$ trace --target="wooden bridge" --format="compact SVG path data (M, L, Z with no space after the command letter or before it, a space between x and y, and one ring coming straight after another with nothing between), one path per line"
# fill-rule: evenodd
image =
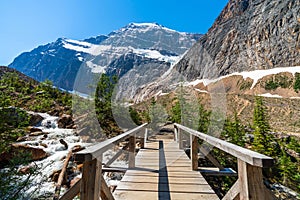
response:
M237 181L223 198L227 200L236 199L248 200L246 199L264 200L275 199L269 190L266 189L263 182L262 168L268 168L273 166L274 162L272 158L266 156L238 146L178 124L174 124L174 135L173 139L162 135L158 135L149 139L147 132L147 124L142 125L115 137L90 147L77 153L75 159L80 162L84 162L82 173L82 178L64 194L60 198L61 200L72 199L79 194L81 200L97 200L101 199L106 200L146 200L195 199L199 200L212 199L219 199L203 177L202 174L217 176L227 176L238 175ZM199 139L206 143L226 152L237 158L238 164L238 171L237 173L231 169L225 168L208 152L211 150L203 145L199 146ZM106 171L122 171L126 172L124 176L112 194L101 174ZM112 159L103 165L102 160L102 154L114 145L118 144L128 138L129 140L128 144L121 149ZM128 168L112 168L108 167L127 149L129 153ZM204 169L198 167L199 154L210 160L217 167ZM190 146L190 160L184 150L184 145ZM136 144L139 140L141 147L136 155Z

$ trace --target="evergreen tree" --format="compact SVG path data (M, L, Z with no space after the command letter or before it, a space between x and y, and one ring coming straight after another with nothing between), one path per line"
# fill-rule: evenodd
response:
M266 109L263 103L262 97L256 95L255 100L254 112L253 123L254 133L253 150L257 151L257 152L273 157L271 156L276 156L276 145L274 145L275 141L274 137L270 132L270 126L267 117L266 113Z
M134 107L129 107L129 110L130 116L133 121L136 125L140 125L142 124L142 120L139 114L136 110L137 109L132 108Z
M97 85L95 96L95 107L97 115L98 120L101 127L105 132L107 136L113 132L117 126L113 116L112 109L112 99L114 88L117 82L117 78L118 77L114 76L111 77L105 74L102 74Z
M203 105L202 105L200 101L199 106L199 116L198 129L197 129L199 132L206 133L208 132L209 122L210 124L210 118L211 112L205 109Z
M171 110L172 115L171 117L171 121L175 123L179 123L180 125L181 121L181 109L180 102L178 101L176 101Z
M229 142L240 146L243 147L245 146L246 140L245 136L246 134L245 128L241 123L237 115L237 113L235 113L234 116L234 120L232 121L229 119L226 120L225 123L224 129L222 133L222 136Z

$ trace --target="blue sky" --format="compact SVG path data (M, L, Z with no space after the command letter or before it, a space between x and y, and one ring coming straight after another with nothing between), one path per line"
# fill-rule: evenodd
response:
M82 39L102 34L107 34L124 26L131 22L156 22L169 28L184 32L205 33L209 28L229 0L180 0L176 1L172 0L87 0L8 0L1 0L0 5L0 65L8 65L22 52L31 50L39 45L48 43L54 41L60 37L64 37L74 39Z

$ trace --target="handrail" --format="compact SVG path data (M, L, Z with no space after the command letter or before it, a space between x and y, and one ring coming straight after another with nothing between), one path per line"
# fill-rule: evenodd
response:
M147 125L147 123L145 123L141 125L124 133L117 136L104 141L89 147L75 154L75 160L80 162L89 161L90 161L101 156L101 155L115 144L124 139L139 131Z
M214 137L194 130L179 124L174 124L175 132L178 136L179 148L182 148L182 135L181 130L186 132L191 135L191 139L190 143L191 147L191 160L193 170L198 170L198 155L199 145L198 138L199 138L211 145L220 149L236 157L237 159L238 175L238 179L222 199L223 200L241 199L242 200L251 200L249 199L258 200L263 199L268 200L275 199L274 195L266 188L263 182L263 178L262 167L271 167L275 164L273 158L264 155L236 145ZM201 152L206 153L200 150Z
M231 143L225 141L214 137L194 130L179 124L175 123L175 127L177 127L195 136L220 149L234 156L247 163L251 165L265 168L274 166L274 159L270 157L264 155L250 150Z

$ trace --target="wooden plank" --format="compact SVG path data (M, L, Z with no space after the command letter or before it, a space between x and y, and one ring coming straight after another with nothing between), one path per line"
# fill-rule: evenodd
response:
M102 163L102 159L98 158L100 159L95 159L91 161L88 161L84 162L83 166L82 179L80 193L80 199L83 200L98 200L100 196L101 181L102 171L101 173Z
M111 192L104 179L101 173L100 177L101 175L101 200L114 200L114 198Z
M222 199L223 200L237 200L239 199L240 185L239 181L238 179L235 183L226 194Z
M70 200L74 198L80 193L81 179L79 179L72 187L61 196L59 200Z
M159 142L152 142L151 144L147 143L146 148L138 152L136 162L136 167L127 171L113 194L116 200L136 200L141 199L145 200L178 199L218 199L217 195L214 192L200 173L196 171L191 171L191 161L184 152L183 150L178 150L178 143L173 140L162 140L164 149L159 149ZM150 145L152 149L148 149ZM151 156L149 161L149 156Z
M116 153L105 165L106 166L108 166L112 164L119 156L123 154L124 151L128 148L128 144L126 144L123 148Z
M135 155L136 143L135 134L134 136L130 136L129 139L129 156L128 167L130 168L134 168L135 166Z
M198 138L192 135L191 136L191 156L192 166L192 170L198 170L198 151L199 147Z
M221 170L219 168L205 167L199 167L198 170L199 170L201 174L208 176L237 176L236 170L235 172L233 169L229 168L225 168Z
M81 162L92 160L101 156L102 156L103 153L112 147L113 147L113 145L127 138L131 135L134 134L145 127L148 124L146 123L126 132L122 134L112 138L104 141L92 146L88 147L85 149L81 151L76 153L75 160Z
M205 147L200 147L200 152L204 154L205 157L211 161L214 165L215 166L219 168L221 170L225 169L224 168L218 161L219 160L215 159Z
M194 130L176 123L175 126L182 130L183 130L195 136L196 136L210 144L238 158L251 165L261 167L272 167L274 164L274 159L270 157L264 155L239 146L211 136Z
M262 168L254 166L252 166L247 163L246 163L240 159L238 159L238 170L240 193L239 192L240 199L250 200L269 200L276 199L268 190L263 183L263 181Z
M65 174L66 172L69 161L72 155L72 150L70 150L67 155L60 173L59 176L58 180L56 185L55 192L53 199L54 200L58 200L60 195L61 186L63 181L66 176Z

